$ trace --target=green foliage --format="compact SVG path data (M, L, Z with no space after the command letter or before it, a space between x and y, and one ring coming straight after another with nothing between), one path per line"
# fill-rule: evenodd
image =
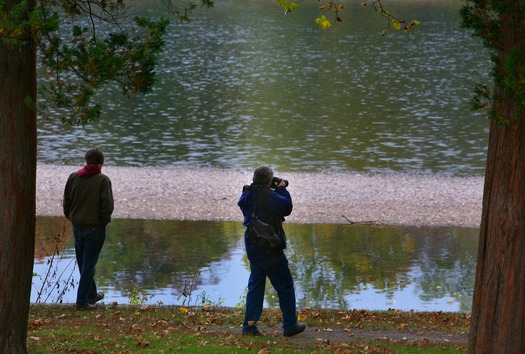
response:
M22 0L10 8L7 8L4 0L0 0L0 39L2 44L13 47L28 45L30 40L35 34L44 33L57 29L57 24L56 19L51 19L47 21L42 20L41 9L30 8L27 0Z
M108 33L97 32L97 27L90 26L78 21L69 26L58 27L53 31L42 35L39 41L40 53L46 76L54 80L47 80L47 84L40 86L41 94L47 98L41 107L42 111L59 109L63 112L63 122L85 125L90 121L99 119L101 112L101 106L93 102L93 98L98 89L107 83L114 82L119 86L123 94L149 93L155 81L156 56L162 50L163 40L169 21L164 19L154 21L136 16L133 23L113 23L112 31ZM57 19L60 14L45 11L45 18ZM67 13L77 14L77 9L69 5ZM118 9L119 4L115 3L114 8ZM63 33L70 33L67 37Z
M4 0L0 0L0 43L12 48L28 45L32 39L37 43L45 79L39 86L40 106L30 100L26 100L25 104L32 109L38 110L47 118L50 112L58 113L66 124L84 125L91 121L99 119L103 107L94 100L98 90L107 85L117 85L124 95L149 93L155 81L156 59L164 44L163 40L169 21L165 19L152 20L138 16L130 22L125 13L131 1L119 0L86 1L80 0L38 0L35 8L30 7L28 0L21 0L14 5L8 8ZM200 7L213 7L214 0L185 1L179 0L161 0L179 21L189 21L189 15L200 3Z
M199 5L193 1L189 1L182 6L179 6L177 0L162 0L165 7L171 15L181 22L191 22L190 13L199 7ZM199 2L201 8L209 8L213 7L215 0L200 0Z
M235 308L239 309L243 309L246 305L246 300L248 289L249 288L245 287L243 295L239 297L239 302L235 304Z
M475 96L472 101L474 109L489 108L489 117L502 125L513 121L512 117L520 117L525 107L525 48L522 40L525 36L525 27L522 23L525 16L525 9L522 2L506 0L483 1L477 0L466 0L466 4L461 8L462 26L473 30L473 35L481 38L484 44L491 52L494 65L492 72L495 92L504 92L505 102L501 102L501 107L512 107L504 116L494 108L495 101L503 99L503 95L489 95L486 88L480 89L481 85L476 88Z
M212 307L220 307L224 304L224 299L219 297L216 301L214 301L208 297L208 294L203 290L200 295L200 298L201 306L206 309L210 309Z
M510 92L513 97L515 97L520 106L525 106L525 51L521 48L513 47L507 54L503 63L504 71L505 72L504 83L505 88Z
M137 306L142 305L148 301L152 298L152 296L148 296L147 291L143 289L139 289L141 288L136 284L135 283L129 295L129 303L134 306Z
M471 106L472 111L481 111L485 110L490 107L490 103L493 98L489 88L487 85L479 84L475 86L475 93L474 97L470 100Z

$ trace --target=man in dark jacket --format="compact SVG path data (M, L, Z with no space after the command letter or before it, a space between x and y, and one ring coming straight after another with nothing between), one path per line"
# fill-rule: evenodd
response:
M85 154L86 166L70 175L64 189L63 208L65 216L71 221L75 242L76 258L80 273L80 278L77 292L76 307L81 310L96 308L95 303L103 299L104 293L98 292L94 279L95 269L106 235L106 226L111 220L114 204L111 182L107 176L101 173L101 169L104 162L104 156L99 149L91 149Z
M285 216L290 215L293 207L291 197L286 188L287 182L283 180L273 181L273 172L271 168L263 166L255 170L252 184L244 186L243 191L238 203L244 216L244 226L248 227L253 221L252 215L255 207L255 216L262 221L272 225L275 233L281 237L282 245L269 253L258 248L257 245L248 241L248 230L246 230L244 238L248 258L250 262L250 276L248 284L248 292L246 298L246 309L242 331L243 335L253 335L258 336L262 335L256 325L262 314L266 281L267 276L278 293L280 307L283 317L283 336L292 336L303 332L306 326L302 323L298 323L296 311L296 301L293 280L288 265L288 261L283 251L286 247L286 237L282 225Z

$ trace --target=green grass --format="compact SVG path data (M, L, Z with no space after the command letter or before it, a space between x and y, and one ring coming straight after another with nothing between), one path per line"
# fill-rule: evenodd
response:
M283 337L280 326L281 316L279 310L265 310L259 326L265 337L244 337L240 335L243 314L241 310L229 308L201 307L196 308L153 306L107 306L91 311L77 311L74 306L33 305L30 310L28 337L28 352L33 353L252 353L335 353L463 353L467 351L466 335L470 318L467 314L449 313L425 313L394 311L373 312L369 311L301 310L298 317L309 326L304 333L292 338Z

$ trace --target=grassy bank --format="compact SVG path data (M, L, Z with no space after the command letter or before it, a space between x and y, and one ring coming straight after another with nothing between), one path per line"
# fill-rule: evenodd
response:
M280 326L281 317L279 310L265 310L258 328L264 333L265 337L244 337L240 335L243 311L231 308L201 307L196 308L182 307L149 306L145 307L106 305L90 311L78 311L71 305L33 305L30 310L28 338L28 349L30 353L158 353L169 352L192 353L267 353L271 352L342 353L410 353L414 352L437 353L461 353L467 350L469 314L389 311L373 312L362 310L339 311L333 310L304 309L299 311L300 320L306 323L308 327L304 333L292 338L283 338Z

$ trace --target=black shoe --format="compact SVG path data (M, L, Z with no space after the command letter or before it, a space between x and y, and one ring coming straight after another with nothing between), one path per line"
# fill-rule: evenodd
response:
M77 310L82 310L80 311L89 310L93 310L97 308L98 307L94 304L88 304L84 305L76 305Z
M257 329L255 330L250 331L246 332L243 332L242 335L245 336L263 336L263 334L259 331Z
M97 293L96 297L90 300L89 304L92 304L93 305L97 302L103 299L104 297L104 293L102 292L98 292L100 293Z
M301 333L305 330L306 326L304 323L298 323L296 327L294 329L290 330L285 330L283 334L285 337L289 337L294 336Z

